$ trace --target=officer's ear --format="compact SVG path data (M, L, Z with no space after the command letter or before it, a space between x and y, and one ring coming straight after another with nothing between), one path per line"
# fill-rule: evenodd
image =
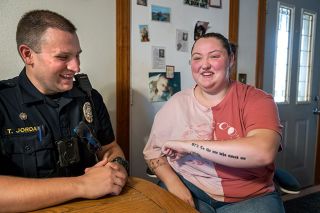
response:
M25 64L30 65L34 64L33 63L33 55L34 53L30 47L24 44L20 45L18 49L19 53Z

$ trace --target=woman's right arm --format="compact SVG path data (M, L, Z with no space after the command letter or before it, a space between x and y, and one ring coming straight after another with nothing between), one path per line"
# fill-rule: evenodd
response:
M156 175L166 186L169 192L170 192L179 198L193 207L195 207L192 196L190 192L170 166L166 158L167 157L158 157L160 158L150 159L152 160L147 160L147 163L149 167Z

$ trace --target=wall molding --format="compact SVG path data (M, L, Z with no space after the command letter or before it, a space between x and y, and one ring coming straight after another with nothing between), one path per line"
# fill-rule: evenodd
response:
M122 149L124 153L126 158L129 159L130 123L130 36L131 38L130 29L130 19L131 13L130 8L130 0L116 0L116 127L116 139L118 143Z

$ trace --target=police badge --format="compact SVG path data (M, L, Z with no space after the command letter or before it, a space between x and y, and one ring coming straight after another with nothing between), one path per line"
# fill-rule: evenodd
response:
M93 122L93 118L92 109L90 102L85 102L83 106L83 112L85 119L88 123L92 123Z

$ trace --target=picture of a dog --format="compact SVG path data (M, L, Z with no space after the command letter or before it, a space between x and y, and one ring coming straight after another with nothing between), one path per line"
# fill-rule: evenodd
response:
M164 75L158 74L160 75L153 76L149 78L150 97L150 101L154 102L161 101L166 101L171 97L172 93L172 89L169 84L169 79L167 79Z

